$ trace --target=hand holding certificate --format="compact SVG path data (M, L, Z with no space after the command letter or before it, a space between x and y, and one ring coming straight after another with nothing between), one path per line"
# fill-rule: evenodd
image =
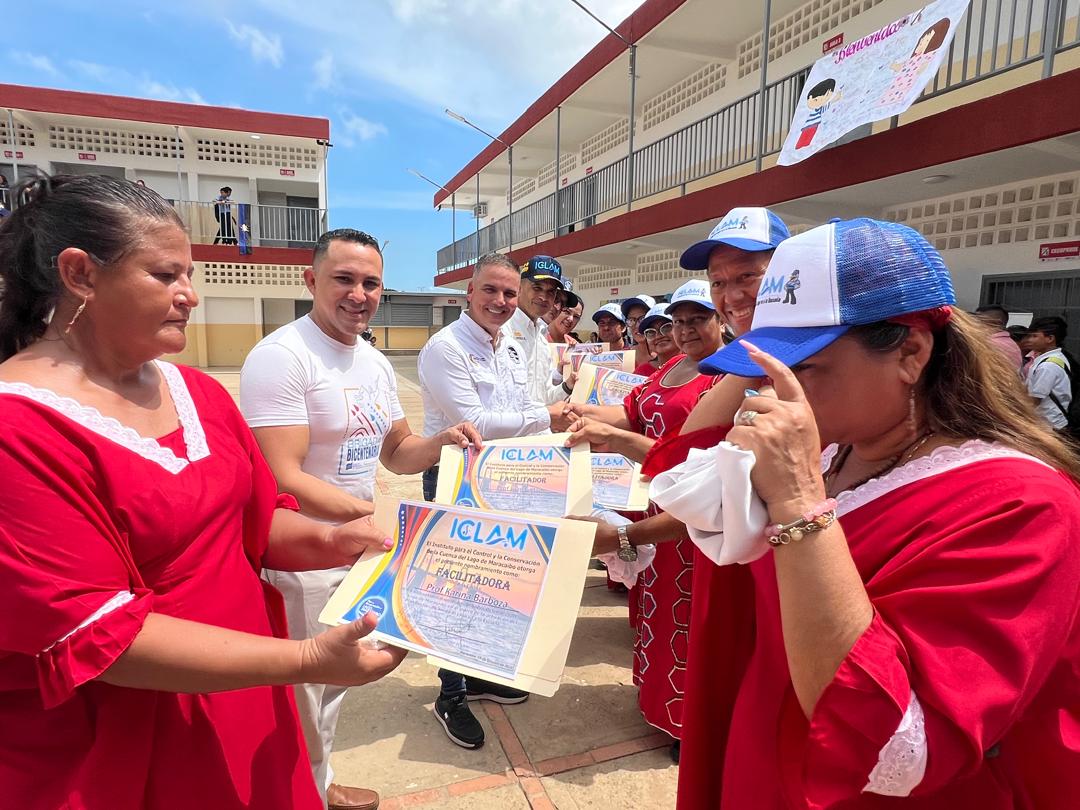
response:
M376 499L375 524L393 535L394 546L390 554L368 554L353 567L322 613L319 620L330 625L351 621L371 611L380 617L374 638L431 656L437 664L549 696L557 689L576 619L595 527L587 522L527 518L517 515L405 501Z

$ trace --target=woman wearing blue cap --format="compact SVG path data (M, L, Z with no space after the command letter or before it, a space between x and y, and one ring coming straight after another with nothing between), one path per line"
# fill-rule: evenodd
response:
M690 280L677 289L661 315L653 311L649 324L666 322L678 351L665 364L628 395L622 407L576 406L575 410L589 417L571 426L571 445L587 441L596 446L606 446L640 461L651 445L669 432L676 432L706 391L713 386L717 378L700 373L697 364L721 347L721 323L705 280ZM686 665L687 631L690 611L693 547L684 534L681 538L658 545L654 561L642 573L630 596L630 620L635 629L634 683L639 686L639 706L647 722L669 734L675 741L672 752L677 761L683 717L682 683ZM624 531L625 548L637 558ZM650 516L660 511L650 506Z
M731 703L730 723L715 732L717 781L680 779L679 808L908 807L933 810L1073 807L1080 792L1080 512L1080 466L1070 448L1039 420L1018 379L972 319L957 309L948 272L934 248L908 227L870 220L831 223L786 241L777 250L762 281L751 333L702 363L703 369L730 374L715 389L718 401L740 386L752 390L710 435L755 454L750 480L768 518L764 532L724 536L693 528L716 524L724 458L738 450L722 444L711 450L717 471L695 494L687 476L694 458L667 474L690 488L681 508L667 507L690 527L697 543L739 544L753 578L753 644L739 653L741 678L736 687L708 698ZM786 299L786 285L797 267L800 281L797 303ZM692 416L686 431L702 426Z

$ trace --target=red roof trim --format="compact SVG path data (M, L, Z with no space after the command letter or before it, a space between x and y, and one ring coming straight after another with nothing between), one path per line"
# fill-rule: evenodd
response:
M203 128L328 140L330 136L329 119L243 110L239 109L153 100L6 84L0 84L0 107L40 112Z
M250 255L241 255L237 246L192 244L191 248L193 261L240 264L270 264L293 265L304 267L311 266L313 251L309 248L290 248L256 247Z
M1080 69L1074 70L957 107L908 124L819 153L811 158L790 168L778 166L616 217L585 229L515 251L512 255L517 262L539 253L558 257L714 219L736 206L766 206L993 152L1080 131L1080 104L1061 104L1062 99L1080 97ZM434 277L436 286L469 278L471 266Z
M513 144L567 99L605 66L626 51L626 46L615 36L607 34L599 43L542 95L515 121L499 137L505 142ZM631 42L636 43L687 1L685 0L645 0L640 7L614 29ZM505 150L500 144L492 142L475 157L446 184L446 188L455 191ZM450 196L440 189L434 196L434 207Z

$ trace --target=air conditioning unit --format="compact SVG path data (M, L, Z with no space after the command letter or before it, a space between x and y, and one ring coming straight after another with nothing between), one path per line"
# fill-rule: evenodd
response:
M479 202L473 206L473 212L474 218L480 219L488 216L488 202Z

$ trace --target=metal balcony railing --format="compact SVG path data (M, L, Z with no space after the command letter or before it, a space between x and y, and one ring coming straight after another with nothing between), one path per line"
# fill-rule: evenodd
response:
M781 151L811 65L765 85L763 132L758 132L760 93L754 92L634 152L633 200L640 200ZM1018 67L1042 61L1044 78L1052 73L1054 54L1080 45L1080 0L973 0L957 30L948 55L919 101L940 95ZM597 216L627 205L627 156L512 213L514 244L577 230L595 224ZM510 220L506 216L437 251L437 266L439 274L471 263L478 255L510 247ZM861 137L858 130L847 138Z
M239 240L242 227L247 227L250 243L254 247L288 247L311 248L327 228L327 209L270 205L247 204L232 202L226 204L178 201L172 199L171 203L180 215L192 242L198 244L236 244Z

